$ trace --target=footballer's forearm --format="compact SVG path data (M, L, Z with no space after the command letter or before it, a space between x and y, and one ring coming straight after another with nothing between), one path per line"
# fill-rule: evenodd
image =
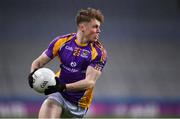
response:
M35 60L34 60L31 66L31 72L35 71L34 70L39 68L42 67L39 61L37 59Z
M34 70L42 67L46 64L51 60L45 53L42 53L39 57L32 62L31 68L31 72L35 71Z
M75 91L84 90L94 87L94 86L96 82L94 81L89 80L91 81L89 81L85 79L84 80L80 80L80 81L68 84L66 84L66 90L69 91Z
M66 84L66 90L70 91L74 91L85 90L91 88L93 88L95 85L98 78L99 80L99 78L101 74L101 72L94 69L95 68L89 67L88 67L86 75L86 78L84 80L80 80L80 81L68 84Z

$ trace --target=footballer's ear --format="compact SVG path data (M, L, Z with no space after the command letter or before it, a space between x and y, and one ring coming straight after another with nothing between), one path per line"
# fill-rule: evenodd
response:
M80 31L84 32L86 28L86 24L83 22L78 25L80 26L78 26Z

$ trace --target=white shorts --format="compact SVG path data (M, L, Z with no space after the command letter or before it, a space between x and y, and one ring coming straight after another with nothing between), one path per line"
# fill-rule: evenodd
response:
M64 118L83 118L85 115L87 111L87 109L82 108L76 105L69 102L69 101L62 97L62 95L58 92L56 93L50 94L48 97L48 99L52 99L56 101L61 105L63 110L62 113L61 117Z

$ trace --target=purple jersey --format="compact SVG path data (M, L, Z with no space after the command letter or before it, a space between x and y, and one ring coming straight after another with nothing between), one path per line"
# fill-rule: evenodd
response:
M74 32L73 34L63 35L65 36L60 36L54 39L50 44L48 48L45 52L48 57L53 58L57 56L60 60L60 70L58 74L60 83L65 84L76 82L85 79L87 67L91 66L98 70L102 71L103 68L106 63L106 52L104 48L100 42L98 41L94 42L84 45L79 46L76 41L77 40L76 35ZM93 94L93 88L81 91L69 91L61 92L62 96L71 102L77 104L82 107L86 108L90 106L92 100Z

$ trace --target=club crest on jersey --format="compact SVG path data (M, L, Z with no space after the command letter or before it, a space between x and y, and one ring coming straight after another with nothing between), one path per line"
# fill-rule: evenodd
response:
M77 65L77 63L76 62L72 62L70 63L71 67L76 67Z
M86 58L88 58L89 51L87 50L83 50L81 56L81 57Z

